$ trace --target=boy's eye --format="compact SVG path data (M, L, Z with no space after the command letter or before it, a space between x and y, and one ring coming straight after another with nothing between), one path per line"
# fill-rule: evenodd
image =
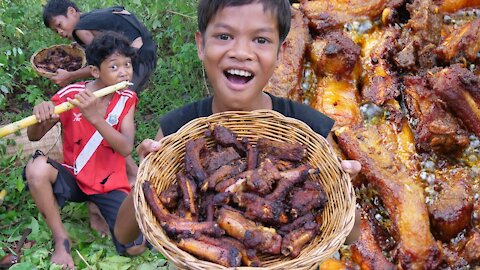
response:
M218 39L223 40L229 40L230 38L230 36L226 34L220 34L219 36L218 34Z
M260 37L258 38L256 38L256 42L260 44L265 44L269 42L266 38Z
M117 65L113 65L109 67L113 70L116 70L117 69Z

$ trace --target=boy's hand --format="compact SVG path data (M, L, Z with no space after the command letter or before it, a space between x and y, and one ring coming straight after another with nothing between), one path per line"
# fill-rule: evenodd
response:
M53 82L61 87L63 87L70 83L72 81L70 76L70 72L66 71L68 70L61 69L57 69L55 75L54 75L50 78Z
M49 121L55 122L59 119L59 115L54 113L54 104L50 101L45 101L33 107L33 113L36 117L37 118L39 123L43 123Z
M86 90L82 91L75 95L75 99L67 98L68 101L80 109L83 117L93 125L99 121L103 121L103 115L99 105L98 99L91 91L86 89Z
M143 160L149 153L158 151L160 149L161 143L157 141L155 141L151 139L144 139L137 147L137 152L141 163Z
M351 178L354 178L359 173L361 169L361 163L355 160L342 160L341 163L342 169L343 169L348 173L349 173Z

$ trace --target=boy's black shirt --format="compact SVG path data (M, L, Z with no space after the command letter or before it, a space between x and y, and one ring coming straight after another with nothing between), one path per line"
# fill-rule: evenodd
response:
M275 110L287 117L295 118L304 122L316 132L326 138L333 126L334 122L332 119L318 111L306 105L290 100L274 96L268 93L267 93L271 98L274 112ZM212 115L212 97L208 97L203 99L186 105L182 107L169 112L161 118L160 123L164 137L175 132L191 120L201 117L206 117Z

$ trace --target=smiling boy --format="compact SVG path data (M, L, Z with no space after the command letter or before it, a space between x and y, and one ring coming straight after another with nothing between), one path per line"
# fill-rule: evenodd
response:
M284 50L284 41L289 31L290 25L290 5L288 0L201 0L198 7L198 24L199 30L196 34L196 41L198 52L198 56L202 61L214 92L213 96L187 105L164 115L161 120L161 127L158 131L155 140L146 139L138 146L137 150L141 158L150 152L158 151L160 146L159 140L165 136L175 132L182 126L191 120L216 113L235 110L246 111L261 109L269 109L277 111L286 116L296 118L305 122L315 131L325 137L329 136L330 129L333 125L333 120L308 106L265 93L263 89L274 71L276 64ZM130 193L122 205L119 211L118 221L115 227L115 234L120 242L129 242L140 232L134 217L133 201ZM355 161L343 161L342 165L346 171L356 175L360 169L360 164Z

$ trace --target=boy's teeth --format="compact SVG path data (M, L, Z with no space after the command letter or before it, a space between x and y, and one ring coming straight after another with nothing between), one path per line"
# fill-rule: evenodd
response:
M250 72L242 70L235 69L231 69L227 71L229 74L241 76L248 77L252 76L252 74Z

